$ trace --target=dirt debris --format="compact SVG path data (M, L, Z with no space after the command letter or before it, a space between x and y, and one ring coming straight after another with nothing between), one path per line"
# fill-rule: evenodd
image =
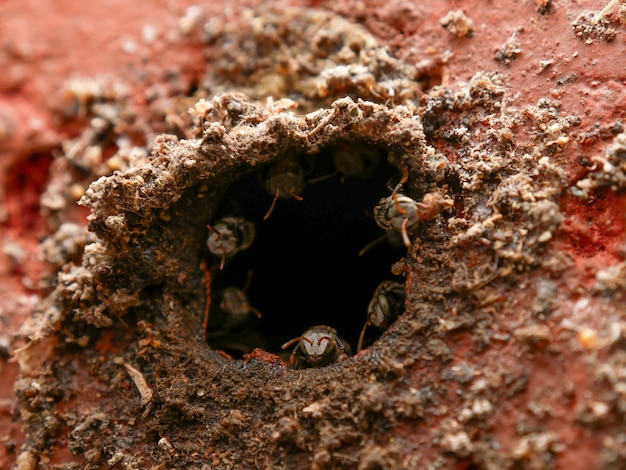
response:
M609 42L614 41L618 33L607 17L591 12L580 14L572 24L576 37L582 40L588 45L592 44L598 40Z
M516 31L500 46L496 52L495 56L495 60L505 65L510 65L523 51L519 39L518 40L519 31Z
M453 10L449 12L439 21L442 26L452 34L459 38L468 37L472 37L474 29L473 22L462 10Z
M337 98L348 95L377 102L390 101L408 104L420 94L419 70L395 58L362 27L328 12L312 10L303 15L296 9L278 10L274 8L263 8L248 12L242 22L226 24L219 35L206 38L218 46L205 80L204 87L215 93L235 88L253 98L291 98L297 100L300 111L312 110L323 103L327 105Z

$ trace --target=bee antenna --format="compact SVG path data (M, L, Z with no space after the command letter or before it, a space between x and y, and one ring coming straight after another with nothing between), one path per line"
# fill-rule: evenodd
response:
M337 169L331 173L314 178L307 180L307 184L313 184L325 181L335 176L339 173Z
M393 188L392 194L395 195L408 180L409 174L408 168L406 166L403 170L403 174L400 180L394 189Z
M273 211L277 202L279 196L280 188L276 187L276 192L274 198L270 207L266 213L263 218L264 221L268 219Z
M207 229L212 232L216 234L219 241L220 237L221 239L222 233L217 230L212 226L211 225L207 225Z
M307 339L301 336L299 337L294 338L281 346L281 349L285 349L289 347L303 339L307 340ZM310 341L310 340L307 341L311 342Z
M287 193L288 193L295 199L299 201L301 201L303 200L302 196L299 195L290 190L287 186L283 186L283 187Z
M253 307L250 307L250 311L255 314L258 318L262 318L262 315L260 311Z

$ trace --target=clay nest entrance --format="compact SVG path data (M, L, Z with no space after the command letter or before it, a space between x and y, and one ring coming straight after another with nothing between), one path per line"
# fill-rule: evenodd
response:
M430 428L427 422L445 407L479 397L495 404L503 395L524 390L524 370L503 364L507 388L462 389L462 400L455 389L469 383L474 373L462 364L443 366L455 358L445 340L462 328L472 330L472 351L483 351L507 319L490 307L502 294L485 286L542 263L554 266L554 259L542 256L542 248L561 223L556 199L562 190L561 173L541 158L542 150L555 152L551 135L529 134L526 147L514 142L511 128L525 121L565 132L571 124L546 102L522 111L500 112L504 88L497 78L479 74L457 91L433 90L419 116L407 108L342 98L325 109L301 116L289 112L289 101L262 108L237 92L217 96L210 102L201 100L193 111L199 139L181 140L167 134L157 138L151 157L143 165L96 180L80 202L92 210L89 227L98 239L85 247L81 265L67 264L59 274L57 288L40 307L40 327L28 336L39 340L54 326L58 357L36 378L22 378L17 387L30 431L27 448L44 450L47 439L66 428L70 449L94 464L144 465L155 461L171 467L297 467L305 465L375 468L401 467L407 452L433 462L439 452L451 452L457 427ZM321 368L294 370L276 355L281 344L315 324L330 324L354 346L374 288L384 278L396 278L407 285L406 311L383 334L373 332L363 353ZM252 272L246 294L263 316L251 325L267 344L241 359L227 359L213 336L205 340L207 303L222 286L245 286ZM359 250L382 234L369 213L406 169L403 193L423 203L436 194L455 203L433 213L412 232L410 248L382 242L360 257ZM244 215L257 225L257 240L219 268L220 258L208 252L207 237L221 216ZM265 221L272 199L260 183L271 166L295 157L307 168L309 182L297 198L280 199ZM379 157L378 171L366 178L332 176L334 155L347 148ZM433 443L442 436L441 446L425 451L419 440L405 439L401 445L388 442L389 430L422 421ZM87 369L95 377L94 390L74 390L66 386ZM86 393L100 395L96 409L79 406ZM71 412L58 414L54 404L61 396ZM53 412L62 419L45 420ZM68 353L76 367L66 365ZM258 346L245 338L246 348Z
M319 428L333 434L345 428L336 439L358 445L359 433L370 428L366 407L380 408L377 402L357 410L343 407L348 395L356 398L365 385L362 377L396 375L404 367L396 352L408 345L399 328L395 325L371 348L377 352L361 359L352 357L324 368L294 371L269 354L230 361L203 340L203 315L207 300L221 285L244 285L250 271L249 298L262 313L256 329L267 341L267 351L278 352L280 345L314 324L330 324L354 346L366 318L366 307L376 286L382 279L396 277L404 283L406 247L382 242L360 256L358 251L384 233L373 220L372 211L379 198L389 196L389 180L397 180L403 168L410 170L405 190L417 199L444 182L445 172L442 156L426 149L420 121L407 109L345 99L335 102L332 107L304 116L262 109L239 94L226 94L195 107L203 132L202 140L178 141L175 137L160 136L148 164L94 182L81 202L91 207L90 228L100 240L86 248L83 266L70 270L65 287L83 291L79 299L58 288L66 312L75 312L63 332L65 342L84 341L84 323L126 332L111 339L119 360L96 360L96 375L106 382L119 374L120 364L141 372L143 379L133 381L142 393L130 410L115 402L120 415L136 415L144 405L144 426L156 460L170 441L177 466L204 461L207 449L221 448L220 458L254 462L269 442L278 450L293 447L309 451L319 445ZM208 227L224 215L242 214L257 224L257 238L251 248L218 267L220 259L207 250ZM308 169L309 184L301 194L303 200L279 199L267 220L262 220L273 200L258 181L271 165L297 156ZM333 155L346 148L380 158L378 169L368 178L334 175ZM97 437L75 433L77 451L105 444L117 447L115 434L103 432ZM193 428L207 438L185 452L176 443ZM302 422L293 412L309 408L304 414L327 415L329 420ZM97 343L105 340L92 332Z
M277 356L281 345L315 324L329 324L354 348L366 317L366 307L378 282L389 277L405 282L407 249L383 242L360 257L358 251L382 234L371 217L376 200L389 194L387 183L407 168L411 177L405 187L416 199L444 184L445 158L426 148L421 123L409 109L356 101L356 97L404 102L418 94L417 71L389 57L363 29L320 13L291 25L295 13L289 17L269 16L278 25L235 32L251 50L241 50L227 33L218 50L207 90L232 90L233 77L251 77L236 86L255 97L286 96L297 99L301 109L327 108L300 117L288 111L294 103L285 99L262 108L237 92L219 95L210 102L200 101L192 114L197 127L169 130L180 138L164 134L156 140L150 159L142 151L128 156L129 169L93 182L81 202L91 210L89 230L98 237L94 244L88 236L78 245L85 247L81 265L70 263L61 268L56 289L39 308L37 326L24 334L35 342L50 334L57 347L48 367L36 380L25 376L17 387L30 437L22 456L25 461L47 448L47 441L63 434L73 454L83 456L89 465L144 467L155 461L169 467L213 466L254 468L259 465L298 468L313 460L319 464L354 465L359 458L355 449L375 446L394 416L375 416L384 406L376 377L396 376L414 360L407 352L409 333L420 329L398 321L379 341L380 331L369 330L370 359L351 357L327 367L297 372ZM380 161L375 173L364 179L339 175L306 185L301 200L279 200L268 220L262 220L272 201L258 180L273 164L295 157L305 166L307 179L320 179L334 172L333 156L345 149L372 154ZM208 226L229 215L242 215L255 222L257 237L251 247L216 268L220 260L207 249ZM226 286L246 287L246 293L263 318L250 318L249 329L257 335L251 339L242 329L215 336L212 322L218 291ZM87 369L95 389L88 391L68 387ZM271 77L277 89L259 89L256 75ZM99 396L97 406L87 409L80 405L90 400L86 394ZM241 360L242 354L259 345L266 351ZM67 413L55 410L58 397L68 404ZM236 70L242 56L250 59L244 71ZM67 369L63 358L71 356L79 363ZM279 61L266 49L280 47ZM353 95L328 106L334 97ZM206 322L207 301L213 304Z
M376 287L382 280L396 277L403 283L404 266L391 267L406 254L406 246L381 239L386 233L375 224L373 209L379 199L389 195L403 169L419 164L419 179L412 175L405 185L418 198L442 182L442 163L432 154L433 164L423 164L425 151L421 124L404 108L391 109L371 103L340 100L333 107L303 117L259 108L242 95L226 94L195 108L204 131L202 141L182 141L162 136L148 166L95 182L82 200L94 210L90 227L106 242L101 246L112 255L106 265L94 269L103 290L114 289L116 301L108 303L107 311L97 307L87 320L100 325L113 315L125 316L129 301L134 306L140 299L172 295L185 309L171 308L184 326L179 334L195 337L207 336L211 345L239 356L256 346L279 353L281 344L317 324L329 324L354 346L366 318L367 306ZM240 330L214 335L221 325L212 325L218 291L233 285L245 290L251 304L263 315L249 324L258 336L249 340L240 336ZM240 217L255 225L255 236L250 246L227 259L208 251L206 240L216 224L225 217ZM270 170L287 162L294 162L302 169L303 187L294 197L276 198L262 186ZM337 170L337 155L363 156L367 162L361 174L353 175ZM212 299L211 314L198 315L205 298ZM362 250L380 238L381 242ZM185 305L194 299L193 309ZM127 302L117 302L122 295Z

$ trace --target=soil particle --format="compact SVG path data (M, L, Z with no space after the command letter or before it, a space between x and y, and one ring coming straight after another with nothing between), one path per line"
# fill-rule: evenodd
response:
M605 17L600 17L595 13L583 13L571 24L577 37L584 41L588 45L597 40L601 40L609 42L613 41L617 36L617 30L612 26L610 21Z
M505 65L509 65L514 60L523 52L521 45L518 39L519 32L516 32L508 38L498 49L495 56L495 60Z
M474 29L473 22L462 10L454 10L449 12L439 21L442 26L452 34L460 38L467 37L471 37Z

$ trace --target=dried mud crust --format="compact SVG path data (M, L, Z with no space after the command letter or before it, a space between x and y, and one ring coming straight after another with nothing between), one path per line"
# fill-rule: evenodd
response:
M238 83L243 91L225 91L209 99L209 89L219 91L221 70L239 55L237 50L217 65L193 100L193 111L143 150L119 149L108 161L82 165L88 174L49 189L58 201L78 197L91 211L88 233L63 223L63 204L48 207L50 225L60 229L47 245L48 261L61 267L53 290L21 333L33 343L19 352L23 377L15 384L28 437L17 462L21 469L56 460L90 468L117 466L124 468L418 468L430 465L449 468L462 461L484 468L551 467L582 435L610 418L609 409L621 418L622 323L616 321L606 339L580 330L580 357L596 338L608 347L598 361L598 383L584 385L586 394L570 416L552 416L540 397L527 392L539 379L526 372L534 362L558 363L573 334L555 326L563 312L556 313L562 274L570 265L566 256L551 245L563 223L561 203L571 197L584 198L598 190L623 188L623 130L616 128L612 149L573 188L561 166L567 163L563 151L576 134L579 117L567 115L550 99L516 109L501 75L479 71L469 82L421 90L420 74L390 57L367 35L338 24L321 41L297 40L279 51L289 59L312 43L323 45L308 61L320 67L279 72L263 60L268 31L287 37L295 16L262 13L249 19L256 45L244 44L245 57L259 60L243 70L267 70ZM417 227L409 250L397 252L381 277L392 272L405 276L407 294L406 311L381 337L359 355L319 369L291 370L274 351L257 351L241 360L230 360L203 340L204 312L217 271L207 271L207 224L228 207L230 187L258 183L256 176L274 162L295 156L328 166L334 150L343 146L376 148L394 172L409 170L404 192L419 202L429 193L446 194L455 204ZM297 261L266 297L278 297L283 279L334 270L331 258L320 258L320 266L297 265L299 252L273 254ZM103 146L128 131L123 114L105 141L89 130L77 141L82 150ZM620 462L624 452L618 438L603 441L605 462ZM619 272L607 272L596 289L600 294L621 289ZM546 392L553 399L574 402L575 384ZM255 102L269 93L259 83L276 85L285 101ZM302 239L301 250L311 250L315 240L293 227L293 233ZM519 296L533 296L532 310L519 313ZM491 433L514 414L515 429ZM353 313L336 310L329 295L326 304L336 318ZM88 152L65 153L67 160L89 156ZM314 12L307 19L316 23L328 17ZM389 195L383 183L373 200ZM51 442L62 443L52 456L47 450ZM302 114L293 112L295 102L301 103ZM264 319L273 316L272 308L263 311ZM58 454L66 445L72 455ZM358 57L359 67L347 66ZM293 305L294 318L302 307Z
M449 389L431 385L458 380L451 371L437 367L407 389L401 377L453 359L445 340L458 328L475 328L472 350L484 351L501 328L496 315L487 313L480 305L500 296L497 281L542 263L550 266L552 258L540 259L543 247L560 222L557 200L563 186L559 173L532 148L512 144L511 121L529 119L516 111L499 118L505 87L496 77L480 75L459 91L444 89L432 91L421 119L407 109L342 98L328 108L305 116L268 112L239 94L220 95L205 109L203 139L182 141L166 136L159 138L147 164L94 182L81 201L92 208L90 227L99 240L86 246L82 266L67 265L44 315L57 316L60 357L66 357L71 347L92 369L108 411L72 409L57 425L70 428L70 448L92 462L168 462L166 466L186 467L197 463L291 466L305 458L320 465L352 466L375 458L381 465L403 466L399 444L378 448L377 437L400 423L423 423L438 415ZM206 292L200 267L205 253L206 228L220 204L220 195L230 183L285 156L314 154L338 142L365 142L388 150L390 163L410 169L409 192L415 197L446 185L458 204L453 213L424 224L418 231L419 240L404 259L410 301L407 311L377 343L358 357L322 369L294 371L279 362L228 360L204 344L201 333ZM479 392L465 390L464 400L480 402L491 411L503 397L520 392L526 379L522 369L499 363L493 372L518 385L502 387L488 384ZM29 408L47 407L39 397L61 392L73 374L63 360L50 365L59 383L31 397L35 381L23 379L17 388ZM122 364L134 365L150 385L151 397L137 396ZM459 452L445 431L429 452L470 453L470 448ZM429 144L439 141L464 143L450 160ZM533 119L561 120L548 105L527 111ZM62 391L69 403L76 391ZM455 124L458 117L464 123L462 131ZM487 293L482 287L490 281L493 286ZM485 133L484 119L493 120ZM26 420L34 428L36 416ZM502 451L501 459L514 458ZM305 268L324 271L325 266ZM482 429L480 422L469 429ZM428 452L419 451L428 462Z

